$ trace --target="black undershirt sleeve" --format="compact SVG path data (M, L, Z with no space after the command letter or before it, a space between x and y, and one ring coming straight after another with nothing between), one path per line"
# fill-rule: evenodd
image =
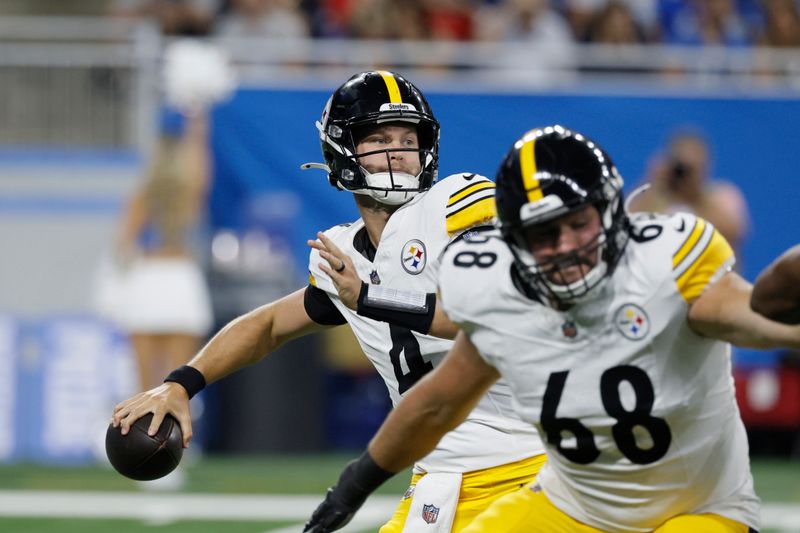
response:
M304 307L306 312L311 319L318 324L323 325L341 325L347 322L343 315L333 303L326 292L309 284L306 288L304 295Z

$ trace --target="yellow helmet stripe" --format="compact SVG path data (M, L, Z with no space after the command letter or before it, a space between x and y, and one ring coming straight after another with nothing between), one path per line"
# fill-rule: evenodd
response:
M381 76L386 84L387 88L389 92L390 99L390 103L402 103L402 99L397 81L392 73L387 71L378 71Z
M527 193L528 201L533 202L539 200L543 197L539 182L535 177L536 172L535 149L536 138L525 141L519 152L520 163L523 185Z

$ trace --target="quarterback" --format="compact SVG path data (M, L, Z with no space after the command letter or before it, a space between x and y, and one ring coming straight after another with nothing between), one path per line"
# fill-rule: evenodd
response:
M735 261L730 246L712 225L690 214L628 216L623 203L621 178L607 153L579 133L556 126L529 131L513 145L499 168L496 183L497 231L472 234L447 249L440 273L440 302L449 318L462 328L450 353L436 370L427 376L398 404L358 462L372 465L368 475L342 476L334 490L344 495L353 490L363 495L432 447L500 377L507 379L521 417L539 429L549 458L533 484L498 499L464 531L471 532L680 532L745 533L759 528L759 501L753 490L746 435L734 397L729 343L758 348L800 347L800 327L775 323L749 309L751 286L730 269ZM335 509L336 503L326 499L311 518L313 524Z
M474 227L487 224L495 215L493 182L474 174L457 174L437 182L439 125L422 93L405 78L385 70L356 74L332 94L317 125L325 163L309 163L302 167L325 169L330 185L353 194L361 216L356 222L339 225L319 234L320 241L344 250L354 258L345 262L334 259L321 245L310 252L309 286L228 323L187 365L172 372L161 386L122 402L115 409L112 422L126 432L134 421L148 412L154 412L151 433L157 429L167 412L179 419L187 446L191 435L188 399L207 384L256 361L289 340L323 328L349 324L364 351L380 373L395 404L422 377L439 364L452 345L456 329L438 307L435 293L441 257L446 246ZM508 385L500 381L475 403L475 409L416 465L412 482L390 522L380 530L384 533L426 531L461 531L493 500L532 481L544 460L543 447L534 428L515 414ZM364 286L357 306L345 305L337 293L336 280L345 273L358 276ZM327 526L339 528L352 518L351 512L335 516Z

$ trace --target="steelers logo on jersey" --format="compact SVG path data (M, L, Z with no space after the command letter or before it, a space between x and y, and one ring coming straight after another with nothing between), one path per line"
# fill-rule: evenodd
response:
M650 322L648 316L642 308L635 304L623 304L617 311L615 315L615 323L617 327L624 336L631 340L639 340L644 338L649 333L650 327Z
M427 255L424 243L416 239L412 239L405 244L401 256L401 263L406 272L413 275L421 274L426 265L427 259Z

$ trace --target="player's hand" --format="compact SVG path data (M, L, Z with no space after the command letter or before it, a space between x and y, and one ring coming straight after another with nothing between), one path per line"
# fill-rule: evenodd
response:
M325 533L337 530L349 523L356 512L363 504L369 495L394 474L384 469L377 464L366 450L359 458L350 462L343 470L336 485L328 490L325 500L318 506L305 526L303 532L320 533Z
M319 251L321 257L327 262L319 264L320 269L331 278L342 302L349 308L353 310L357 309L358 300L362 285L362 281L359 277L352 259L340 249L322 232L317 232L318 240L309 240L307 245Z
M309 520L305 525L303 532L316 533L327 533L340 529L350 522L356 512L360 507L364 500L354 503L348 504L344 502L341 494L337 487L333 487L328 489L325 499L316 509Z
M149 435L155 435L167 413L172 414L179 422L183 436L183 447L188 448L192 435L192 428L188 394L182 385L172 382L167 382L147 391L138 394L116 405L113 412L111 423L114 427L121 426L121 434L126 435L135 421L148 413L154 413L148 432Z

